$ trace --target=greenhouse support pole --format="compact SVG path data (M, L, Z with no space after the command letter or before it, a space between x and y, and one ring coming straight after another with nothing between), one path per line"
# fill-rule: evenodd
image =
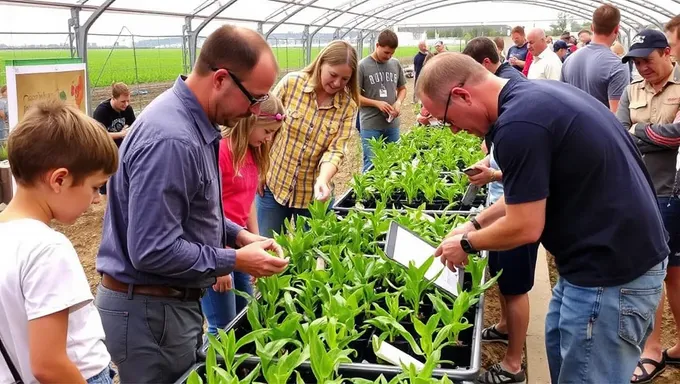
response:
M206 18L199 24L195 30L191 31L189 38L189 48L190 64L190 69L192 69L197 57L197 46L198 36L200 32L204 29L207 24L229 7L234 4L238 0L229 0L223 4L215 11L211 15Z
M189 37L191 32L191 28L193 16L186 16L184 25L182 27L182 53L183 73L187 75L191 69L190 63L189 65L190 60Z
M336 28L333 34L333 39L336 40L340 39L341 31L341 29L340 28Z
M263 30L263 24L262 22L258 22L257 25L257 32L262 35L264 35Z
M306 25L303 30L302 36L303 44L303 55L304 59L303 62L305 66L311 63L311 45L312 45L309 31L310 27L309 25Z
M85 22L82 26L74 27L76 32L78 53L83 62L87 65L87 42L88 32L94 23L101 15L115 0L107 0L95 10ZM86 76L85 81L87 92L87 114L91 116L92 105L91 100L92 94L92 90L89 83L89 71L86 71Z
M363 58L363 43L364 37L363 30L360 30L357 37L356 48L359 58Z
M71 17L68 21L69 40L70 54L71 58L76 57L78 53L77 42L77 34L76 30L80 25L79 13L81 9L74 7L70 9L71 13Z

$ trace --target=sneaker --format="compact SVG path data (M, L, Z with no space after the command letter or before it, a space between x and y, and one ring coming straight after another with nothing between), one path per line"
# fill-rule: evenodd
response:
M526 384L526 374L524 369L521 369L517 374L513 374L503 369L500 363L494 365L480 375L477 380L477 383L484 384Z
M508 334L499 332L496 327L498 325L496 324L486 328L482 331L481 338L482 342L495 342L502 343L508 345Z

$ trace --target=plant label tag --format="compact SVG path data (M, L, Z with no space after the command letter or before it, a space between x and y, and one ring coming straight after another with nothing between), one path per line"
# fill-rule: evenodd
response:
M324 259L320 257L317 257L316 262L316 270L324 270L326 266L325 263Z
M434 255L435 248L425 241L404 227L395 222L392 222L386 238L386 254L389 258L406 267L413 261L416 267L420 267L427 260ZM426 273L425 277L432 281L436 287L454 296L458 296L458 285L463 286L463 280L464 272L457 268L454 272L450 270L443 264L439 260L435 260Z
M402 363L408 366L412 364L418 369L422 369L424 366L424 364L411 356L393 346L385 341L384 340L381 344L379 349L375 353L377 357L396 366L400 367Z

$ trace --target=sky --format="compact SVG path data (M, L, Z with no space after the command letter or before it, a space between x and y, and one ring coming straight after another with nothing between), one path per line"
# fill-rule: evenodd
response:
M557 16L558 10L517 3L494 2L492 7L490 2L472 2L453 6L441 7L418 14L401 22L401 24L462 23L478 23L520 25L548 28ZM11 5L0 1L0 44L17 45L43 43L67 43L67 21L70 16L69 9L61 9ZM112 34L117 35L123 27L137 35L161 36L170 35L181 35L184 19L180 17L137 15L105 12L92 27L90 33ZM266 18L284 4L269 0L237 0L220 16L254 19L260 20ZM132 8L161 9L172 12L190 12L206 0L116 0L112 6L122 8ZM364 1L358 0L354 3L363 3L353 8L356 12L363 13L375 7L385 6L388 14L393 11L388 8L396 0L378 0ZM325 11L316 9L306 9L291 18L290 21L302 23L308 22L321 15ZM111 44L117 38L92 36L88 40L102 45ZM330 7L343 3L348 0L317 0L314 4ZM201 34L206 35L224 23L224 21L214 21L209 23ZM281 25L276 32L301 31L302 26ZM347 15L337 19L335 23L349 22L355 16ZM211 14L217 7L216 2L206 9L202 14ZM84 11L80 13L81 24L86 20L90 13ZM421 0L411 0L416 6L434 2ZM104 0L90 0L88 4L98 5ZM241 23L247 27L256 28L256 23ZM76 0L51 0L66 3L72 3ZM45 35L44 32L62 32L58 35ZM200 24L200 20L194 20L193 26ZM31 32L28 36L17 32ZM675 4L676 9L680 12L680 5ZM333 29L325 29L324 32L332 32ZM671 0L660 0L667 3ZM422 9L426 6L416 7Z

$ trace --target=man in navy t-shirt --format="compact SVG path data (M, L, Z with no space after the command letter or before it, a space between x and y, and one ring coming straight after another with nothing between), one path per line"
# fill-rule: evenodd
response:
M467 255L479 250L507 250L539 240L554 256L560 277L554 289L546 322L546 345L552 382L629 382L645 340L651 330L652 320L661 294L668 256L667 237L657 205L651 181L633 141L617 119L606 107L584 92L562 83L508 80L495 77L471 58L456 52L436 56L421 73L417 90L424 105L435 117L451 125L452 132L463 130L478 136L486 136L495 145L494 155L503 173L504 197L476 217L477 224L467 223L454 229L435 252L449 268L466 263Z
M516 69L521 72L524 68L526 63L528 51L528 44L523 26L517 26L512 29L511 33L511 37L515 45L511 46L508 50L507 61Z

